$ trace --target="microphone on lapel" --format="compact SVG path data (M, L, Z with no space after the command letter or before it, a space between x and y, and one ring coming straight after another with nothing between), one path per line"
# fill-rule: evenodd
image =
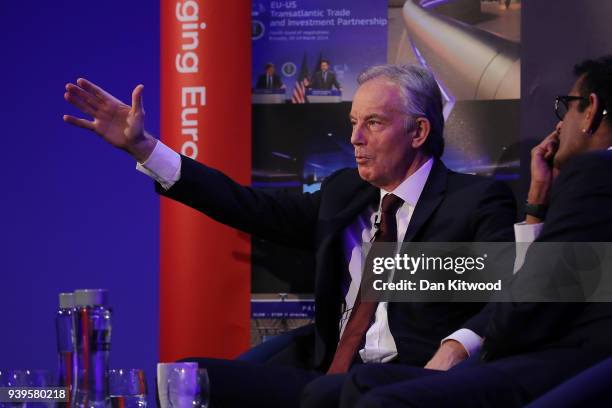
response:
M374 228L377 232L380 228L381 219L381 215L380 211L378 211L375 216L374 224Z
M380 208L379 210L375 215L373 226L372 236L369 242L373 242L379 234L380 232L381 217L381 213Z

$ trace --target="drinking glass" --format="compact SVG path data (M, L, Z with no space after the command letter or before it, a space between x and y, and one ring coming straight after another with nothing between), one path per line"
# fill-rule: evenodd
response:
M160 363L158 366L158 390L159 400L161 408L207 408L209 403L209 395L210 391L207 370L198 368L197 363Z
M113 369L108 370L109 392L110 402L112 408L146 408L147 404L147 389L146 382L143 370L139 369Z

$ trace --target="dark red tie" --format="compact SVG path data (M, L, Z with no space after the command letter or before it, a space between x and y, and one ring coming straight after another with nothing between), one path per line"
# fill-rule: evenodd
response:
M378 302L368 301L361 302L361 288L355 300L350 317L339 342L331 365L327 373L332 374L344 373L348 371L365 334L370 325L376 309ZM392 194L386 194L383 198L381 208L380 226L374 242L393 242L397 241L397 232L396 213L404 201L400 198ZM363 285L365 273L363 273L360 285Z

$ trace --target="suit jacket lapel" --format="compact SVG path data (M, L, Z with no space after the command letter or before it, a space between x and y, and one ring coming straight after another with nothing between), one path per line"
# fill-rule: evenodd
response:
M345 227L355 220L356 217L369 205L375 205L378 203L380 195L380 190L377 188L364 181L363 183L368 185L355 194L354 198L347 204L345 208L338 212L331 220L331 224L335 235L340 229Z
M429 176L410 221L404 240L406 242L411 241L420 230L442 201L446 187L448 174L448 170L444 164L439 160L435 159ZM350 224L369 205L376 205L380 199L380 189L371 185L363 180L363 188L361 188L354 194L354 198L347 203L343 209L330 219L331 228L333 232L329 237L335 236L340 230Z
M412 241L416 235L436 209L443 199L446 188L448 174L448 170L444 164L438 159L434 159L434 162L431 171L411 218L405 235L404 242Z

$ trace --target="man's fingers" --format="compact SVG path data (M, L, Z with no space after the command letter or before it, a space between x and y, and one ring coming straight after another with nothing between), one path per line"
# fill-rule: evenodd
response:
M545 159L548 160L552 158L556 152L558 148L558 142L555 138L547 144L546 149L544 156Z
M79 78L76 83L82 88L92 94L96 97L101 101L109 98L109 94L101 88L90 81L83 78Z
M94 131L94 122L83 119L74 117L70 115L64 115L63 118L64 121L73 125L90 130Z
M543 143L544 151L543 157L547 160L551 159L556 152L559 143L558 136L559 131L560 130L556 129L544 139Z
M546 145L552 141L554 141L558 140L558 132L559 131L555 130L545 137L540 144L541 145Z
M542 157L547 161L549 161L554 155L555 151L553 150L547 150Z
M84 90L78 86L71 83L66 85L66 91L71 94L73 94L89 105L96 110L100 107L100 101L92 94Z
M532 150L532 157L536 157L540 156L547 160L551 158L557 150L559 141L559 130L557 129L548 135L536 146Z
M64 95L64 99L80 110L84 113L95 118L96 110L73 93L67 91Z
M546 152L546 151L545 147L540 144L540 145L535 146L531 151L532 160L539 157L543 157Z
M144 85L140 84L136 86L132 93L132 109L136 112L140 113L144 113L142 97L143 92L144 88Z

